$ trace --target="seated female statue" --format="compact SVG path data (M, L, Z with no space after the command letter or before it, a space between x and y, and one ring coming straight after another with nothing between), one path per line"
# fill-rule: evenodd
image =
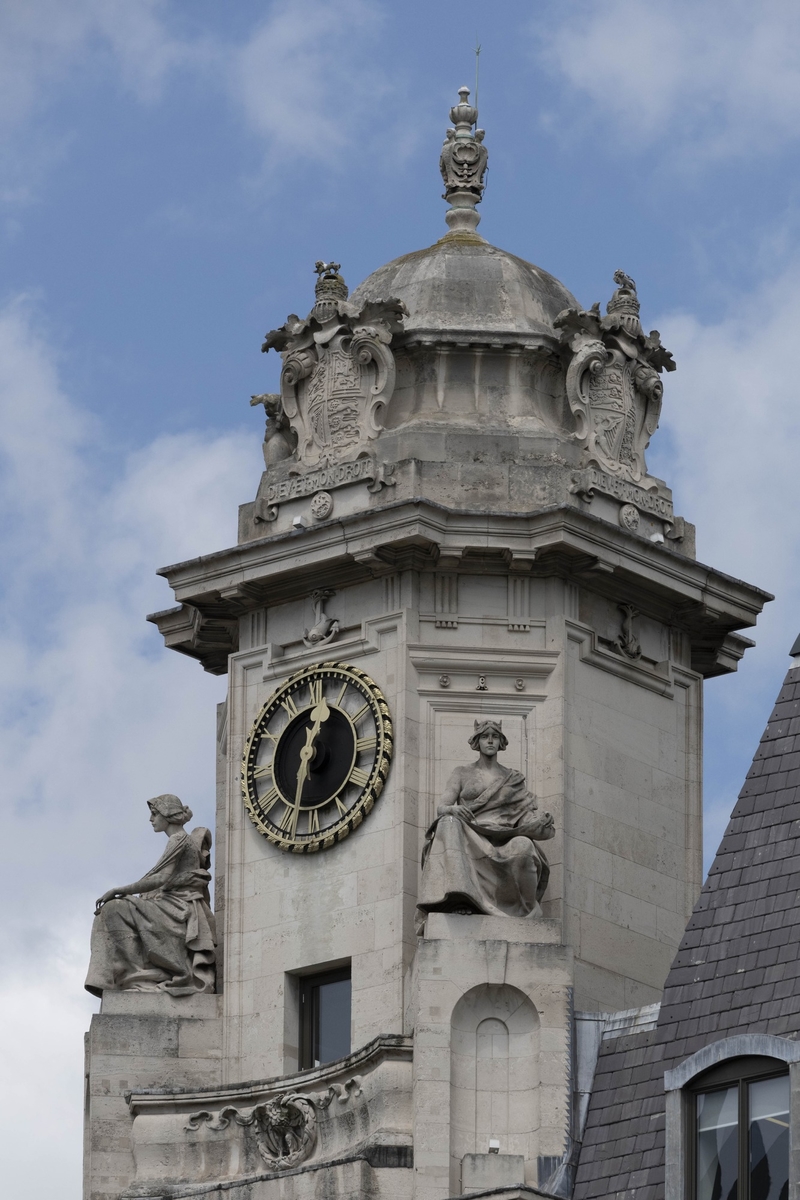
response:
M427 912L440 911L523 917L542 916L539 902L547 886L549 868L545 854L535 843L553 838L555 830L551 813L537 814L537 802L528 790L524 775L497 762L497 753L509 745L500 721L476 721L469 745L480 753L475 763L455 769L448 782L435 820L428 830L422 858L423 869L418 904L418 924L421 928Z
M153 868L137 882L108 890L96 903L91 943L91 960L85 986L90 993L102 996L104 990L165 991L175 996L214 991L216 931L208 893L211 831L198 827L188 834L183 828L193 814L176 796L165 794L148 801L152 830L168 834L167 849Z

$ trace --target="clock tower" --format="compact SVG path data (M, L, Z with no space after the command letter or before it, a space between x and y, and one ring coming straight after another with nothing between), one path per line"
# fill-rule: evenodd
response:
M340 264L318 261L313 307L267 334L263 349L282 355L281 393L252 398L266 413L265 468L253 500L240 507L238 544L162 570L178 606L151 616L169 646L230 681L219 711L215 890L216 982L213 994L107 988L87 1041L86 1193L88 1198L210 1196L217 1200L364 1196L424 1200L528 1187L567 1197L596 1051L599 1012L639 1028L660 992L701 884L701 743L703 679L735 669L767 594L695 561L693 526L674 513L671 490L648 472L644 454L658 423L665 375L675 367L657 332L644 333L635 282L618 270L607 306L584 309L556 278L477 233L488 151L464 88L440 155L449 230L436 242L379 268L350 294Z

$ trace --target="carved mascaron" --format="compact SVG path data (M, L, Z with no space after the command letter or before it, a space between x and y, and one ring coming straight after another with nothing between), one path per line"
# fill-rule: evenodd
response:
M572 353L566 376L567 396L577 427L574 437L584 444L581 466L596 465L610 474L637 483L647 474L645 451L658 424L663 388L659 375L662 370L673 371L675 367L671 354L662 347L658 331L644 335L639 319L639 305L634 281L618 270L613 277L618 287L607 306L607 316L601 317L598 303L589 311L567 309L553 322Z
M335 264L317 263L316 304L305 321L291 314L284 326L267 334L262 350L276 349L282 354L281 395L282 413L297 438L296 456L301 464L312 467L351 461L368 452L371 443L383 429L382 413L392 394L395 382L395 361L390 346L393 335L399 331L407 309L401 300L374 301L360 306L347 303L348 290Z

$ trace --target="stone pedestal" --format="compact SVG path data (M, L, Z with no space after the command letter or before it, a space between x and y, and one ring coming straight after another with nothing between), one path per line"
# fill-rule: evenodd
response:
M558 921L431 914L416 953L411 982L414 1026L414 1139L417 1198L440 1200L460 1193L464 1156L483 1158L491 1140L499 1140L504 1162L508 1156L524 1166L522 1178L506 1181L538 1186L540 1161L563 1155L570 1127L571 1099L570 1029L573 962L571 950L558 943Z
M222 996L201 994L177 999L163 993L107 992L86 1036L84 1186L84 1200L117 1200L136 1178L132 1113L128 1102L131 1092L149 1088L191 1088L215 1086L220 1081L222 1064Z
M524 1185L525 1161L523 1155L498 1153L466 1154L462 1160L461 1183L461 1192L465 1195L476 1192L485 1192L495 1189Z

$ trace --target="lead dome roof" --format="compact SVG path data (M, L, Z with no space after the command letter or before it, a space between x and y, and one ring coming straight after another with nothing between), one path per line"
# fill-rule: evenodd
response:
M400 257L379 268L357 287L351 299L354 303L398 297L405 302L409 314L404 323L405 336L484 341L508 335L512 341L554 336L553 319L565 309L579 307L575 298L556 278L533 264L491 244L473 231L451 231L433 245Z

